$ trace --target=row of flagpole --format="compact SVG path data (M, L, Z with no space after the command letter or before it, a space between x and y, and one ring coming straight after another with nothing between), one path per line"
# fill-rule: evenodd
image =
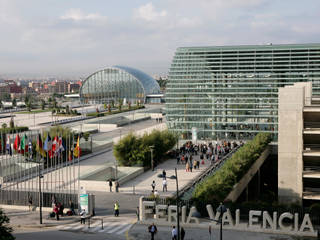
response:
M63 129L57 136L53 137L53 142L48 132L45 142L40 131L31 131L19 133L12 131L8 133L1 132L0 150L0 166L3 179L1 189L4 190L33 192L38 190L37 179L38 168L42 166L43 184L42 190L48 192L77 194L76 180L79 187L79 170L76 178L76 160L79 166L79 158L81 153L80 144L80 138L78 135L76 147L74 144L74 133L68 134L64 141L62 135ZM37 159L42 159L42 163L37 162Z

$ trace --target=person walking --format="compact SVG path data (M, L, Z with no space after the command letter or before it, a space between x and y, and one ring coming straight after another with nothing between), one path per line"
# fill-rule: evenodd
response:
M85 224L86 216L86 212L84 208L80 213L80 217L81 219L80 223L83 224Z
M111 177L108 182L109 182L110 193L111 191L112 193L112 182Z
M166 179L166 172L167 171L163 170L162 175L163 179Z
M33 210L32 209L32 205L33 201L32 202L32 197L30 194L28 198L29 207L29 211Z
M119 203L116 201L114 205L114 216L118 217L119 215Z
M175 226L173 226L171 234L172 236L172 240L177 240L177 228L176 230Z
M165 179L164 178L162 183L163 187L163 192L165 192L166 191L167 193L167 180Z
M59 221L59 208L57 204L55 204L54 208L53 212L54 211L56 218L57 221Z
M184 240L185 235L185 231L183 227L181 227L181 240Z
M153 179L152 185L151 183L152 191L153 192L154 192L156 185L155 181Z
M116 192L119 192L119 189L120 185L118 181L116 181L115 184L115 188Z
M155 224L153 222L152 225L151 224L148 228L149 233L150 231L151 236L151 240L154 240L154 236L157 232L157 228Z
M186 167L186 172L189 172L190 168L189 163L188 161L185 166L186 166L185 169Z

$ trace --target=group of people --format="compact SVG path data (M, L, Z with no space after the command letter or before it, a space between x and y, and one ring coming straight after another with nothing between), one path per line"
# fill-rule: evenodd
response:
M168 183L167 182L166 175L166 171L164 170L163 169L162 174L160 177L162 176L162 188L163 192L167 192L168 191L167 188ZM152 190L152 195L153 193L154 197L158 197L159 195L158 191L157 190L156 188L155 190L156 184L154 180L153 180L151 184Z
M153 222L149 227L148 225L148 230L151 235L151 240L154 240L154 237L157 232L157 228L155 224ZM178 238L178 231L174 225L172 228L171 234L172 240L177 240ZM180 236L181 240L184 240L185 235L185 231L183 227L181 227L180 232Z
M108 181L107 179L109 185L109 189L111 193L112 192L112 188L113 184L111 177ZM119 192L119 189L120 185L118 181L115 181L114 185L115 183L115 191L118 192Z
M185 164L186 172L192 172L193 169L200 169L200 164L205 164L205 160L210 161L211 165L219 161L222 157L228 153L234 148L238 146L238 143L234 141L235 142L225 141L221 141L211 142L207 144L193 144L190 140L180 147L181 148L176 150L176 154L177 164ZM199 159L194 158L199 154Z

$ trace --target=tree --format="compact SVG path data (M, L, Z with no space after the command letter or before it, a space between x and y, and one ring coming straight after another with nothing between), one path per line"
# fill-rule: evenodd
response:
M70 114L70 109L69 105L66 105L66 114L70 115L68 114Z
M41 109L44 110L45 108L45 100L43 99L41 99Z
M131 102L129 100L128 105L128 109L131 110Z
M32 106L31 101L28 101L26 105L27 107L27 111L31 112Z
M12 101L12 106L15 107L17 106L17 101L15 97Z
M110 104L107 105L108 111L110 114L111 112L111 108Z
M119 98L118 101L118 108L120 112L122 110L122 106L123 102L121 98Z
M7 128L7 124L5 123L3 123L2 126L3 129Z
M9 125L12 130L14 127L14 119L15 118L11 117Z
M1 208L0 210L0 240L13 240L16 238L10 233L12 232L12 228L7 226L7 223L8 225L10 221L9 219L5 214Z

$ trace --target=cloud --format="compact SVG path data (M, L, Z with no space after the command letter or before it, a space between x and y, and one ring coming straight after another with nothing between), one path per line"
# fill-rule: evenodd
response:
M105 16L103 16L97 13L92 13L86 14L80 9L69 9L64 15L60 17L61 19L66 20L80 21L93 20L106 20L107 17Z
M135 8L134 14L135 18L142 19L146 21L154 21L162 17L163 17L167 16L167 12L168 11L164 10L157 12L154 7L152 3L148 3L144 5L143 5L136 9Z

